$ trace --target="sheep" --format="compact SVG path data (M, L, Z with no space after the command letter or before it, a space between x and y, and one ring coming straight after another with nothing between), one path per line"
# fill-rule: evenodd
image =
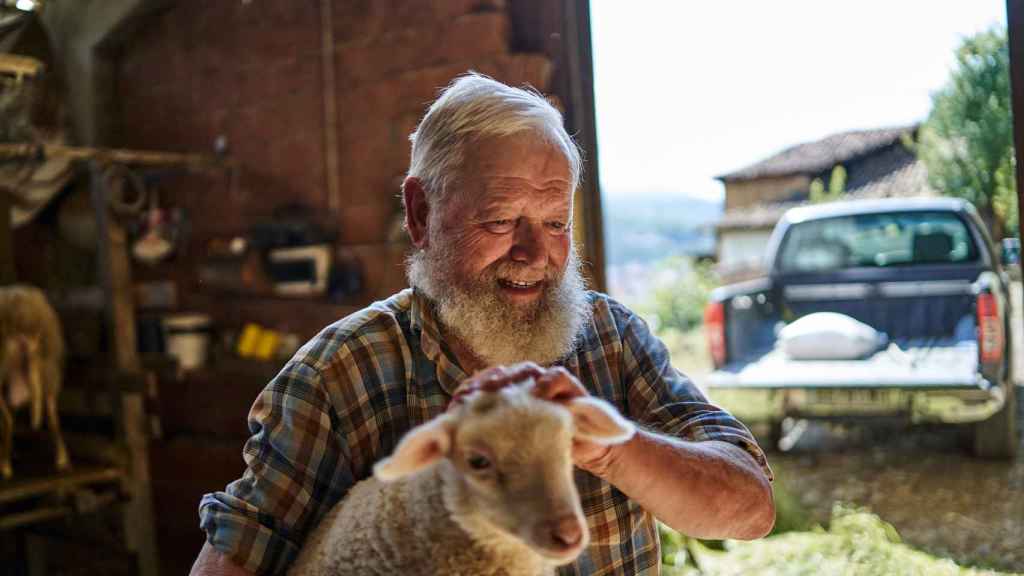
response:
M0 478L10 479L13 474L11 462L14 420L12 412L27 404L30 408L30 422L33 429L40 428L45 407L51 437L54 445L56 470L63 471L70 468L70 462L61 432L57 412L57 399L61 388L64 350L61 325L57 315L40 289L26 285L0 286Z
M532 379L497 390L473 392L451 410L409 431L400 441L392 454L374 465L373 476L356 484L310 533L289 573L293 576L404 575L535 576L553 574L556 566L573 562L590 541L573 475L572 448L573 438L609 445L626 442L636 429L609 404L593 397L575 398L563 404L541 399L531 394Z

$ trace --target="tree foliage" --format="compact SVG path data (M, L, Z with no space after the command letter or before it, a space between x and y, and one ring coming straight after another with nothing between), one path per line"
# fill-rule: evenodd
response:
M847 175L846 169L841 165L836 165L831 172L830 176L828 189L826 190L824 184L820 178L816 178L811 182L809 190L809 197L812 203L817 203L830 202L840 200L845 190Z
M1005 233L1016 233L1018 225L1008 46L1005 30L993 29L966 39L957 50L955 67L947 84L933 95L933 108L921 130L918 154L928 169L930 184L943 194L963 198L973 203L998 239Z
M649 301L639 308L654 320L656 331L660 334L673 330L680 332L686 332L700 326L703 321L704 308L708 301L710 293L719 284L710 263L702 262L694 263L683 257L675 256L664 259L659 265L659 270L676 272L665 276L655 284Z

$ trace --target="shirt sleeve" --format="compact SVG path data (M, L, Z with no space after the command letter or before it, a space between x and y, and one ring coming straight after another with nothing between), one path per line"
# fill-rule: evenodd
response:
M336 431L337 419L322 385L322 376L318 370L300 360L293 360L270 382L257 398L249 413L248 422L251 434L242 451L246 467L242 478L228 485L224 491L206 494L199 503L200 525L213 547L247 570L260 574L282 574L294 560L306 534L354 483L347 446Z
M667 348L650 330L645 321L637 315L626 312L623 329L624 376L628 387L628 403L630 415L634 420L659 432L692 441L720 440L739 446L752 456L770 480L774 479L764 453L746 426L724 409L709 402L695 384L672 366Z

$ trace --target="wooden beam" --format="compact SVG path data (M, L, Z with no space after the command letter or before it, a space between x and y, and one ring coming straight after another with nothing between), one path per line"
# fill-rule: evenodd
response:
M27 76L34 79L44 67L42 62L34 58L12 54L0 53L0 72L15 76L16 81L20 82Z
M86 468L51 476L38 478L18 479L0 484L0 504L8 503L57 492L69 492L76 488L88 485L106 483L113 483L121 480L124 474L122 470L115 468Z
M230 168L236 166L233 161L208 155L92 147L79 147L59 145L15 144L0 144L0 160L7 159L43 160L49 158L69 158L75 161L95 161L101 164L114 164L171 168L178 167L199 171L205 171Z
M1024 0L1007 0L1007 17L1010 73L1011 79L1011 101L1016 162L1016 177L1018 204L1018 217L1024 205ZM1024 260L1017 264L1024 269Z
M43 507L20 513L0 516L0 531L8 530L35 523L67 516L71 515L73 511L70 507L64 506L56 506L52 507Z

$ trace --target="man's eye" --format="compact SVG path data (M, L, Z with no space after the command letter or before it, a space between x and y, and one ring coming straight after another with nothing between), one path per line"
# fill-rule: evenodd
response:
M515 226L515 220L507 219L503 219L501 220L496 220L487 222L483 225L488 232L499 234L511 232Z
M479 471L485 470L491 467L491 463L489 459L484 456L477 454L471 456L466 460L471 469Z
M552 221L547 223L548 228L552 231L557 233L561 233L567 231L567 224L564 222L556 221Z

